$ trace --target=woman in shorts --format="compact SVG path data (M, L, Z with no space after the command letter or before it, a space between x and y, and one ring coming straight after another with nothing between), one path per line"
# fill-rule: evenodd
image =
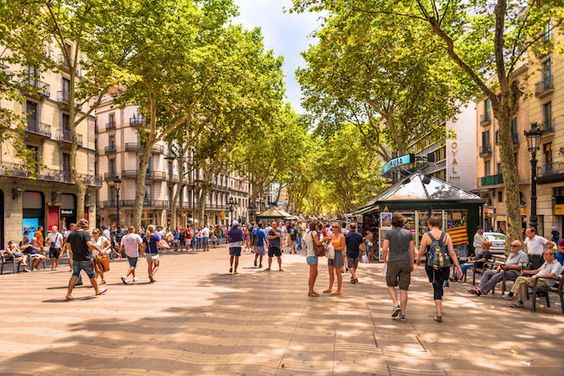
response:
M158 244L161 240L159 235L155 233L155 226L150 224L147 228L144 239L144 252L148 265L148 273L151 284L157 281L153 278L159 267L160 261Z
M345 238L341 231L341 227L339 223L334 223L331 227L331 235L327 236L324 240L327 243L331 243L335 251L335 255L333 259L328 259L329 285L328 289L322 291L325 293L329 293L332 295L340 295L342 286L342 270L344 263L343 255L346 249L346 245ZM335 276L337 277L337 291L332 292Z
M309 226L309 231L305 235L302 240L306 250L306 261L309 266L309 270L308 287L309 287L308 294L309 297L319 297L319 295L314 289L315 282L318 275L318 258L316 248L323 245L323 243L320 239L319 234L319 224L316 222L311 222Z
M111 251L111 243L109 239L102 235L100 229L97 228L92 231L92 241L97 247L101 249L101 252L93 251L93 259L95 260L94 265L96 273L96 278L100 277L101 279L100 284L105 284L104 273L110 270L105 270L107 263L103 260L108 257L108 256Z

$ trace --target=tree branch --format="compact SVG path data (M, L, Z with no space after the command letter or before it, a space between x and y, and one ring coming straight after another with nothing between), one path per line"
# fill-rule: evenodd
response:
M494 48L497 75L498 81L501 86L502 92L505 92L508 82L508 78L506 75L506 70L504 56L504 47L505 41L504 37L505 25L505 18L507 10L507 0L498 0L498 1L495 7L495 25Z

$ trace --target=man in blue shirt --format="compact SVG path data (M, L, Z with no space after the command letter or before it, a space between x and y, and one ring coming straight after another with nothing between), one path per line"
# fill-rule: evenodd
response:
M561 265L564 265L564 239L561 239L558 244L557 255L556 253L556 258Z
M360 245L363 244L363 237L356 230L356 224L350 224L350 230L345 236L346 248L346 252L348 267L351 273L351 284L355 284L358 283L358 279L356 275L356 269L357 271L360 255Z
M255 254L254 266L257 267L257 260L259 260L259 268L262 268L262 263L265 252L266 231L263 228L263 224L259 223L257 228L253 232L253 242Z
M230 259L230 267L229 272L234 275L238 274L237 270L239 262L239 258L241 255L242 243L244 239L244 234L239 225L238 221L233 221L232 227L228 234L229 249Z

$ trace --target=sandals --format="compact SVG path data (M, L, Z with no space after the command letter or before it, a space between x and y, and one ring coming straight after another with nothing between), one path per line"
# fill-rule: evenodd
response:
M440 323L441 321L442 323L442 316L435 316L434 315L433 320Z
M73 301L74 299L74 297L70 296L65 296L65 301L68 302Z
M323 293L328 294L326 293L331 293L332 291L328 289L326 290L324 290Z
M308 293L308 296L311 297L317 297L321 296L317 293L315 292L312 292Z
M331 293L331 296L337 296L341 295L341 292L340 291L336 291L336 292Z
M97 297L98 295L102 295L106 293L108 290L109 289L105 288L101 290L97 293L96 292Z

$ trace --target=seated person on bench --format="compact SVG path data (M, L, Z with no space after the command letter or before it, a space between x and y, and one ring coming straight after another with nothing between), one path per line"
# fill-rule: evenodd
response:
M29 270L27 267L27 255L23 254L17 247L15 242L13 241L9 241L8 244L8 248L6 249L6 253L8 257L13 257L16 262L21 263L24 265L24 272L29 272Z
M477 255L466 263L462 264L461 267L463 275L461 276L457 276L457 272L455 268L454 272L454 276L455 280L461 280L466 274L468 270L475 267L478 268L482 268L485 262L489 261L492 257L492 256L489 250L491 246L491 242L485 241L482 243L483 253Z

